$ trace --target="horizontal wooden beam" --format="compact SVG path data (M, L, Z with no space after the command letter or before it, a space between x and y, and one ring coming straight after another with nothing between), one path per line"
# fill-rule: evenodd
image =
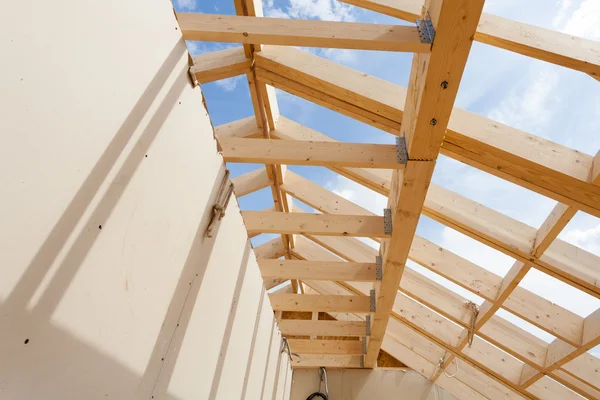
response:
M190 68L190 72L194 74L199 84L203 84L222 79L230 78L235 76L244 74L250 71L251 60L246 57L243 47L236 47L194 56L192 58L193 65Z
M286 249L284 245L281 237L277 237L265 243L264 243L253 249L256 257L258 260L263 259L275 259L281 257L286 253Z
M259 126L255 116L248 117L237 120L217 126L214 129L215 136L217 139L226 138L254 138L263 137L263 130Z
M306 336L341 336L360 337L367 335L366 325L364 321L349 321L351 322L337 321L309 320L290 320L284 319L279 322L279 329L283 335Z
M299 213L266 212L260 211L241 211L248 233L256 233L305 234L337 236L382 237L390 237L384 231L384 217L374 216L336 215Z
M306 354L299 357L293 357L292 362L292 367L309 368L318 368L322 367L333 368L362 368L362 356L358 355L320 355Z
M316 166L362 167L369 168L400 169L404 168L404 164L399 163L395 145L334 142L296 142L267 139L262 140L233 138L220 138L219 143L225 162L272 164L284 164Z
M191 13L177 13L177 17L184 40L257 44L318 47L426 53L430 51L430 45L421 41L416 27L407 26L323 21L274 18L259 18L238 16Z
M231 179L234 186L234 192L238 198L243 196L254 192L269 186L271 183L268 176L267 172L265 168L260 168L255 170L235 177Z
M354 281L367 282L376 280L376 263L329 262L294 260L259 260L259 266L263 279L275 278L286 279L315 280Z
M546 29L489 14L482 13L474 40L540 60L587 73L600 81L600 43L560 32ZM420 17L422 2L415 0L340 0L343 2L395 17L409 22L413 22Z
M358 340L324 340L292 339L288 339L288 344L289 342L291 352L302 355L307 354L335 354L358 355L363 354L362 341Z
M277 311L294 311L317 312L341 312L366 313L370 313L370 301L369 297L361 296L316 295L298 294L270 294L269 297L273 309Z

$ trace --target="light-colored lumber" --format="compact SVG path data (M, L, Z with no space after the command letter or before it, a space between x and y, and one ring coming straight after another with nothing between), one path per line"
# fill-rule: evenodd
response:
M402 135L405 139L409 161L402 175L397 171L393 172L391 190L388 200L388 208L391 208L394 232L390 241L382 240L381 247L384 275L381 285L374 284L377 294L377 308L373 321L365 363L366 367L374 367L379 352L402 275L433 171L440 149L472 43L472 38L483 8L483 1L475 0L455 1L427 0L422 12L422 19L430 18L437 35L430 54L415 54L411 70L404 114L402 120Z
M430 46L420 40L417 28L409 26L307 20L272 18L255 18L243 16L237 16L191 13L176 13L184 40L257 44L338 48L368 50L377 50L424 53L430 52Z
M269 295L271 305L274 310L289 311L327 312L341 312L370 313L370 298L363 296L318 295L298 294L284 294L274 293Z
M319 320L315 321L311 320L284 320L279 321L279 329L283 335L289 335L308 336L312 335L319 336L342 336L361 337L366 335L366 326L364 321L352 321L348 322L340 321L327 321Z
M362 341L356 340L318 340L296 339L287 339L290 346L290 350L294 353L301 355L308 354L335 354L358 355L363 354Z
M281 238L279 237L257 246L259 247L254 248L254 252L257 259L275 259L280 257L284 255L286 251Z
M255 170L233 178L231 180L234 186L234 192L238 198L243 196L254 192L269 186L270 182L265 168L260 168Z
M399 169L405 166L398 161L395 145L331 142L295 142L280 140L265 140L230 138L222 138L219 142L224 160L228 162L278 164L285 164L319 166L359 167L372 168Z
M263 135L262 129L258 127L256 116L251 116L217 126L214 129L215 136L217 139L233 137L234 138L253 138L262 137Z
M587 73L596 79L600 79L600 43L585 39L560 32L550 30L500 17L483 12L474 39L474 40L540 60ZM413 23L419 16L422 3L417 0L340 0L343 2L395 17Z
M294 367L305 368L318 368L322 367L331 368L362 368L362 356L358 355L326 355L328 354L320 355L306 354L299 357L293 357L292 364Z
M390 237L384 231L384 222L383 217L375 216L336 215L298 213L265 212L261 211L242 211L242 215L248 232L291 234L305 234L343 236L376 237Z
M312 280L327 280L356 281L367 282L376 280L376 267L375 263L326 262L294 260L267 260L263 259L258 261L259 266L263 279L274 278L289 279Z
M575 215L577 212L577 208L566 204L558 203L546 219L538 230L534 242L533 256L539 259ZM596 185L600 185L600 150L593 159L589 181Z
M250 71L251 60L246 57L243 47L235 47L231 48L198 55L192 57L193 64L190 68L190 72L194 74L198 82L201 84L245 74Z
M350 102L349 99L341 99L323 91L321 86L308 86L284 76L275 73L257 66L256 71L257 79L261 82L275 87L279 89L340 113L362 122L366 123L384 131L397 135L399 133L400 123L381 116L373 112L364 109ZM257 56L256 60L261 59Z

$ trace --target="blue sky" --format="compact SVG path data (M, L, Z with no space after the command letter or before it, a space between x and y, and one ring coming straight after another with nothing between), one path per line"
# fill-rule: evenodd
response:
M457 98L457 106L592 155L600 149L600 83L583 74L479 43L474 43ZM440 156L433 179L434 182L532 226L539 227L557 202L453 160ZM600 40L600 0L521 1L517 0L487 0L485 12L595 40ZM393 143L393 136L347 117L278 90L277 97L281 114L338 140L352 142ZM330 0L263 0L265 16L276 17L401 24L405 22ZM426 217L422 217L418 229L420 235L500 275L507 273L514 260ZM412 54L328 49L305 49L361 71L407 87ZM254 114L245 78L238 77L202 86L214 126ZM532 270L522 282L522 286L584 317L600 307L600 302L540 272ZM379 214L387 203L383 197L323 168L291 166L292 170ZM561 235L563 239L600 256L600 220L580 211ZM177 10L221 14L234 14L233 0L173 0ZM272 205L271 193L268 188L239 199L242 209L263 209ZM194 54L222 49L236 44L188 42L188 48ZM413 268L474 301L482 301L468 292L411 263ZM502 310L501 315L550 342L553 337ZM234 176L261 167L257 165L229 165ZM267 234L255 239L255 245L268 239ZM593 353L600 357L600 349L596 348Z

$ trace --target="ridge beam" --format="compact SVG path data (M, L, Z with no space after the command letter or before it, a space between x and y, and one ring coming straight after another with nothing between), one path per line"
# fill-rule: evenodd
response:
M383 262L383 281L375 283L374 287L377 297L377 303L364 367L371 368L376 367L377 359L394 304L402 276L433 172L450 117L476 29L484 4L484 0L426 0L422 13L422 20L430 19L436 34L430 54L414 54L401 131L406 140L408 159L406 167L402 173L396 169L393 173L391 189L387 205L392 211L394 230L390 240L382 240L380 250Z

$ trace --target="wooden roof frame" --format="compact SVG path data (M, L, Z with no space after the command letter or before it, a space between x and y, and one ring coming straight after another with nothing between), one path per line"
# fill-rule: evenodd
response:
M600 218L600 150L594 157L454 107L455 97L473 40L589 74L600 81L600 43L482 13L484 0L347 0L340 1L414 23L418 19L429 20L435 30L434 44L422 43L416 26L408 26L262 18L261 0L234 0L237 16L176 13L185 40L240 42L243 46L192 57L190 72L199 84L246 74L255 115L214 128L225 162L265 163L264 167L232 179L238 198L270 186L274 205L263 211L242 211L250 238L264 232L282 235L254 249L268 290L290 279L291 293L281 290L269 294L274 311L312 311L313 320L279 320L283 335L310 337L289 340L296 366L374 368L380 348L461 399L551 399L600 398L600 360L586 351L600 344L600 308L585 319L517 285L532 267L600 299L600 258L556 238L579 209ZM430 182L437 158L440 153L560 202L538 230ZM399 160L396 146L339 142L279 115L275 87L393 134L406 142L406 161ZM415 52L407 89L286 45ZM414 234L421 213L517 260L504 278L494 274ZM288 170L286 164L323 166L387 197L393 230L385 229L385 219ZM462 296L405 266L409 259L484 299L477 311ZM501 307L557 338L549 344L494 314ZM312 215L292 209L292 197L321 212ZM381 242L379 252L354 237L368 237ZM318 321L318 312L328 312L336 321ZM457 359L461 366L453 376L445 373ZM326 340L333 335L355 337L360 340Z

